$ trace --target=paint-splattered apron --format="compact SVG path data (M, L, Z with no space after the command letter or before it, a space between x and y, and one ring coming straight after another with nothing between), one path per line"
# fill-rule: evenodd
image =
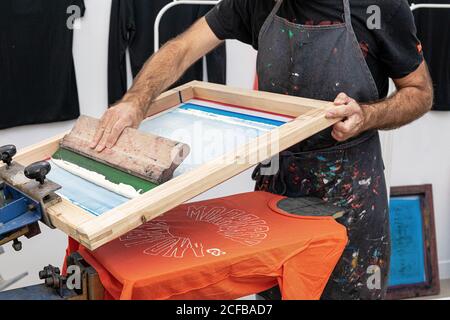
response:
M260 166L255 170L254 178L257 182L256 188L291 197L310 196L318 197L347 209L346 216L337 220L348 228L349 243L340 261L334 271L323 294L322 299L383 299L386 290L390 251L389 225L386 187L384 177L384 169L378 132L370 131L343 143L339 143L331 137L331 129L327 129L280 154L280 169L276 175L266 176L261 174ZM277 13L283 1L279 0L262 27L259 37L258 68L259 84L260 90L331 101L342 91L359 102L376 101L379 97L377 88L356 38L351 22L351 14L348 0L344 0L344 23L325 26L307 26L292 23L278 16Z

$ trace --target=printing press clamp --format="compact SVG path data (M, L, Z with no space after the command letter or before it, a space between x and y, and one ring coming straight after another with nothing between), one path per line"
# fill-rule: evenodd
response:
M78 252L76 252L67 257L67 274L61 274L61 270L57 267L49 265L39 272L39 277L45 283L28 286L6 291L0 292L0 300L103 300L105 292L98 273L92 266L88 264Z
M0 246L13 241L13 248L17 251L21 250L22 244L18 239L23 236L30 238L40 234L39 220L51 228L54 228L45 209L61 201L61 198L54 192L61 188L61 186L45 178L52 168L47 161L36 162L26 167L12 160L18 151L14 145L7 145L0 147L0 162Z

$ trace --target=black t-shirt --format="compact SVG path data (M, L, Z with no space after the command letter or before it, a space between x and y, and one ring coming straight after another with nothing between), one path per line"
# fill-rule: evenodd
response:
M85 8L83 0L0 0L0 7L0 129L23 125L75 119L79 116L79 104L72 51L73 29L72 24L74 15L83 16Z
M418 34L422 41L424 56L429 66L434 85L435 95L433 110L450 111L450 9L433 9L423 8L414 11L414 15L418 30ZM410 0L411 3L422 4L438 3L443 4L449 4L450 0Z
M352 24L359 43L378 88L380 97L385 97L388 92L388 76L395 79L404 77L416 70L423 60L422 54L418 49L420 43L416 35L416 29L410 8L406 0L350 0L352 16ZM237 39L258 49L258 37L260 29L275 5L275 0L223 0L205 16L208 24L219 39ZM279 11L278 15L294 23L303 24L324 25L343 22L343 15L344 9L342 0L284 0ZM372 30L367 28L367 20L372 15L367 13L367 8L372 5L380 6L381 28Z

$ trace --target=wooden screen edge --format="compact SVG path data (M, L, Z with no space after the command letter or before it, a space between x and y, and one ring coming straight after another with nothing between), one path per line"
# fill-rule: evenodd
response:
M215 101L239 106L240 105L251 108L254 108L260 111L274 112L296 117L302 114L318 108L321 109L330 107L333 104L330 102L286 95L261 91L238 88L217 84L195 81L190 83L193 88L195 98Z
M77 230L78 225L91 220L95 220L96 216L91 214L67 200L62 198L62 202L58 203L47 209L47 212L54 227L63 232L69 236L79 241L84 245L89 245L84 243Z
M192 81L186 84L175 88L165 92L155 99L150 106L149 111L146 116L147 118L160 113L184 102L190 100L194 98L194 90L192 86Z
M172 89L160 95L152 104L148 116L152 116L168 109L180 103L179 95L182 97L182 103L195 98L239 106L252 107L260 111L274 112L290 116L297 117L312 110L318 109L328 108L334 104L331 102L305 98L248 89L194 80L178 87ZM164 104L161 109L160 103Z
M27 147L20 150L13 160L22 165L26 166L34 162L43 160L49 157L58 149L60 140L69 132L65 132L65 133L57 135L38 143L32 145Z
M272 140L266 137L274 134L270 132L255 139L250 143L240 148L236 151L209 162L187 173L175 178L139 197L106 213L92 221L88 221L79 226L78 231L82 241L87 244L89 249L93 250L156 217L191 199L255 165L250 163L237 164L236 160L254 156L268 147ZM326 109L315 109L274 130L278 132L279 150L270 150L268 158L289 147L340 121L325 119Z

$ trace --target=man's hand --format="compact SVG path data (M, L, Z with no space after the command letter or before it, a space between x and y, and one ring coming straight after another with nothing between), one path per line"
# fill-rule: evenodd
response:
M129 127L137 128L144 119L144 111L138 107L129 102L122 102L112 107L105 112L100 121L99 127L98 127L93 141L90 146L90 147L98 152L102 152L106 148L110 149L114 146L124 130Z
M373 129L378 130L389 130L398 128L411 122L419 118L431 109L433 102L433 87L426 63L422 62L415 71L402 78L397 79L393 79L397 90L394 94L387 98L382 100L361 105L345 94L340 93L334 102L338 106L327 114L327 118L334 119L344 119L334 126L332 136L339 141L344 141L365 131Z
M348 140L348 139L358 135L364 131L365 116L363 110L359 104L353 99L348 96L344 93L340 93L335 100L334 103L337 107L329 112L327 113L326 117L330 119L343 119L342 121L335 124L332 133L332 137L336 140L340 142Z
M334 119L344 119L335 125L333 129L332 136L339 141L344 141L365 131L373 129L378 130L388 130L398 128L411 122L419 118L431 109L433 102L433 87L426 63L422 62L415 71L404 77L399 79L393 79L396 86L397 91L388 98L379 101L361 105L354 100L343 93L339 94L334 102L337 107L327 114L327 118Z

